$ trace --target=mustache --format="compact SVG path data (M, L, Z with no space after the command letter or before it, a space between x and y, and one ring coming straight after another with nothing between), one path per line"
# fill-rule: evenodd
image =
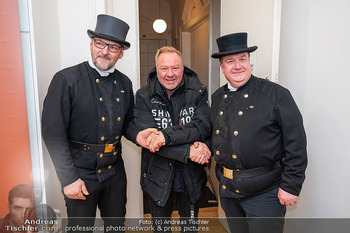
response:
M110 60L112 59L107 55L98 55L97 58L102 58Z

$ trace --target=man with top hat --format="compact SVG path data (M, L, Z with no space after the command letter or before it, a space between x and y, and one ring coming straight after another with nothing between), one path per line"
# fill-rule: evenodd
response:
M219 190L221 204L229 221L231 232L283 232L284 218L287 206L296 205L305 177L305 171L307 164L306 137L301 114L290 92L285 88L275 83L256 77L252 73L250 62L250 53L256 50L257 46L247 47L247 33L234 33L217 38L219 52L212 54L212 58L219 58L221 69L228 83L217 90L212 96L211 118L212 128L212 151L217 162L216 171L217 177L220 183ZM229 217L244 217L234 219Z
M42 115L42 131L44 140L49 152L61 184L66 204L68 217L91 217L86 219L69 218L69 226L73 227L77 225L90 226L94 225L94 218L98 207L105 224L123 224L126 211L126 176L122 157L120 140L123 135L128 139L135 142L139 131L133 123L134 95L131 82L128 77L115 68L116 62L123 57L124 51L130 47L130 43L125 40L130 26L120 19L107 15L98 15L96 29L86 31L91 39L90 46L91 56L89 60L57 72L54 76L49 87L44 103ZM121 217L119 222L107 217Z

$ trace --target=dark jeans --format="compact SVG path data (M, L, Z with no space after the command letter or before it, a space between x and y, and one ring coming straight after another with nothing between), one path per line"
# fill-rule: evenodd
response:
M126 176L124 166L121 166L114 176L100 183L98 180L84 180L84 181L89 193L85 200L76 200L70 199L65 196L68 218L68 227L73 227L69 229L73 232L80 232L72 228L75 226L80 226L89 227L94 226L97 206L100 210L101 216L104 221L104 226L106 227L110 226L110 232L120 232L121 227L124 227L125 216L126 212ZM93 232L84 230L83 232Z
M284 225L284 218L286 211L286 207L280 204L277 196L278 192L278 187L277 187L265 193L249 197L239 199L235 198L230 198L220 197L221 204L225 212L229 225L231 233L282 233Z
M155 231L153 232L166 232L179 231L181 227L181 232L196 232L197 224L191 224L190 219L195 220L197 219L198 215L199 208L197 203L192 204L191 199L188 193L180 192L171 192L169 198L164 207L157 205L156 203L150 196L146 194L150 211L152 216L153 224ZM173 224L173 230L170 223L166 222L171 220L171 215L173 211L174 201L176 199L176 203L180 217L180 227L175 228Z

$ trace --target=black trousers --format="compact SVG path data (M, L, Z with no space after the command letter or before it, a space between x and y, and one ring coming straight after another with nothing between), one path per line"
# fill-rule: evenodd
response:
M284 225L284 218L286 211L286 207L280 204L277 194L278 194L278 187L276 187L271 190L265 193L249 197L239 199L233 198L220 197L221 204L225 212L229 225L231 233L282 233Z
M155 230L154 232L172 232L172 230L176 231L187 232L196 232L197 224L191 224L191 220L195 220L198 216L199 207L197 202L193 204L189 195L187 192L175 192L171 191L169 198L164 207L157 205L155 201L147 194L146 194L149 207L152 217L153 222L153 226ZM174 199L180 216L180 226L176 227L173 226L167 222L170 221L173 210Z
M86 186L89 193L85 200L76 200L70 199L65 196L68 218L68 227L67 225L68 232L80 232L75 226L84 226L85 228L82 232L93 232L85 230L88 228L94 226L97 207L100 209L101 216L104 221L105 231L108 226L109 228L109 232L122 232L124 225L126 210L126 187L127 181L124 166L123 164L117 171L115 175L108 179L100 183L98 180L84 180Z

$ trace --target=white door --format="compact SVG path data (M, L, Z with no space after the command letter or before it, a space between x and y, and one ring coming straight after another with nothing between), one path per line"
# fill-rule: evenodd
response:
M209 67L209 52L208 54L209 48L209 19L208 19L193 30L190 34L191 39L190 52L191 69L195 71L199 76L199 78L204 85L208 87Z
M281 0L266 0L262 1L248 0L243 1L239 0L221 0L222 7L221 18L221 35L224 35L237 32L248 32L248 46L258 45L258 49L253 53L251 53L251 62L253 63L254 69L253 74L262 78L267 78L273 81L277 81L278 77L278 62L279 46L280 24L280 20ZM222 77L221 84L226 83L226 80Z

